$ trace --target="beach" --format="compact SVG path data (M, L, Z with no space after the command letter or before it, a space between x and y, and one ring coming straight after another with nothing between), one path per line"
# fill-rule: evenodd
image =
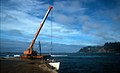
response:
M34 60L22 60L18 58L2 58L1 57L0 62L1 73L56 73L58 72L53 69L55 68L50 67L48 64L43 61L36 60L32 61Z

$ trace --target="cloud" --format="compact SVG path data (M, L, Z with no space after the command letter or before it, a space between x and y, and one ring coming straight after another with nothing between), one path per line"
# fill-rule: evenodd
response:
M66 0L68 1L62 0L58 1L58 0L52 2L40 0L41 1L35 0L2 0L2 2L1 9L2 7L1 14L1 31L8 31L11 33L18 33L18 34L22 33L22 34L19 40L23 39L25 41L31 41L43 17L46 12L48 7L52 4L53 6L52 13L53 23L53 36L56 36L54 37L53 38L55 43L70 44L68 45L72 44L79 45L99 44L103 43L107 41L120 41L119 36L120 38L119 31L120 33L119 16L120 5L119 4L120 2L113 2L113 5L112 4L112 2L107 4L104 4L104 1L90 0ZM44 25L37 40L39 40L39 39L46 42L50 42L50 36L48 36L52 34L50 33L51 29L51 14L50 14L47 19L47 20ZM12 36L11 35L4 34L3 38L5 35L10 36ZM18 36L15 37L18 38ZM113 6L114 5L115 3L115 6Z
M17 11L10 11L6 10L3 14L5 16L2 16L2 20L4 20L0 23L2 23L1 27L2 29L0 30L5 30L16 29L20 30L24 32L24 31L30 33L31 33L31 29L30 31L29 28L33 29L35 29L31 27L36 26L35 24L39 24L39 19L33 17L25 13ZM34 18L34 22L33 20Z
M28 14L27 13L14 10L8 11L9 10L4 10L2 18L2 22L1 29L2 31L6 31L5 33L7 33L8 30L9 32L9 34L4 34L4 33L2 35L7 37L8 36L12 38L14 37L15 38L23 41L23 40L27 41L31 41L32 38L35 33L36 32L41 20L43 20L38 18L37 18ZM58 23L53 22L53 36L60 38L69 37L71 35L78 35L76 34L80 33L75 30L67 29L62 25ZM41 34L50 35L51 35L50 30L51 32L51 24L50 26L51 22L48 20L47 20L44 25L42 31L41 29L40 36L41 37L42 37L46 39L45 41L50 41L50 37L42 35ZM15 35L15 34L19 34L17 33L22 33L22 35L18 36L19 35ZM64 40L60 42L61 43L63 43ZM58 43L59 43L59 41L55 42ZM14 35L13 37L13 35L14 33Z
M62 24L63 25L70 26L68 27L72 26L70 27L74 26L72 25L75 21L76 23L76 18L77 18L79 14L83 14L86 10L87 8L82 7L82 5L81 1L76 0L74 1L58 1L54 2L53 15L53 19L54 21Z
M14 29L15 30L10 30L11 33L17 35L22 35L22 32L18 30Z

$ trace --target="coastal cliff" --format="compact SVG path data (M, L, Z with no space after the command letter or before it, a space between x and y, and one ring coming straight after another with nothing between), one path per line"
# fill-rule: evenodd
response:
M112 42L108 43L109 42L106 43L102 46L87 46L82 48L77 52L80 53L120 53L120 42Z

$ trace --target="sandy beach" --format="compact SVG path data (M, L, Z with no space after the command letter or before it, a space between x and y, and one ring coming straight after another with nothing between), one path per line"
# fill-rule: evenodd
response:
M57 73L57 71L56 71L51 67L47 64L42 61L38 61L37 59L37 61L29 60L23 60L15 58L11 58L7 59L0 59L0 63L1 73Z

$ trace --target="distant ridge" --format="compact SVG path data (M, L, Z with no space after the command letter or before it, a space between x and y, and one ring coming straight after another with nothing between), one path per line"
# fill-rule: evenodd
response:
M108 43L109 42L106 43L102 46L87 46L80 49L77 53L120 53L120 42L110 42Z

